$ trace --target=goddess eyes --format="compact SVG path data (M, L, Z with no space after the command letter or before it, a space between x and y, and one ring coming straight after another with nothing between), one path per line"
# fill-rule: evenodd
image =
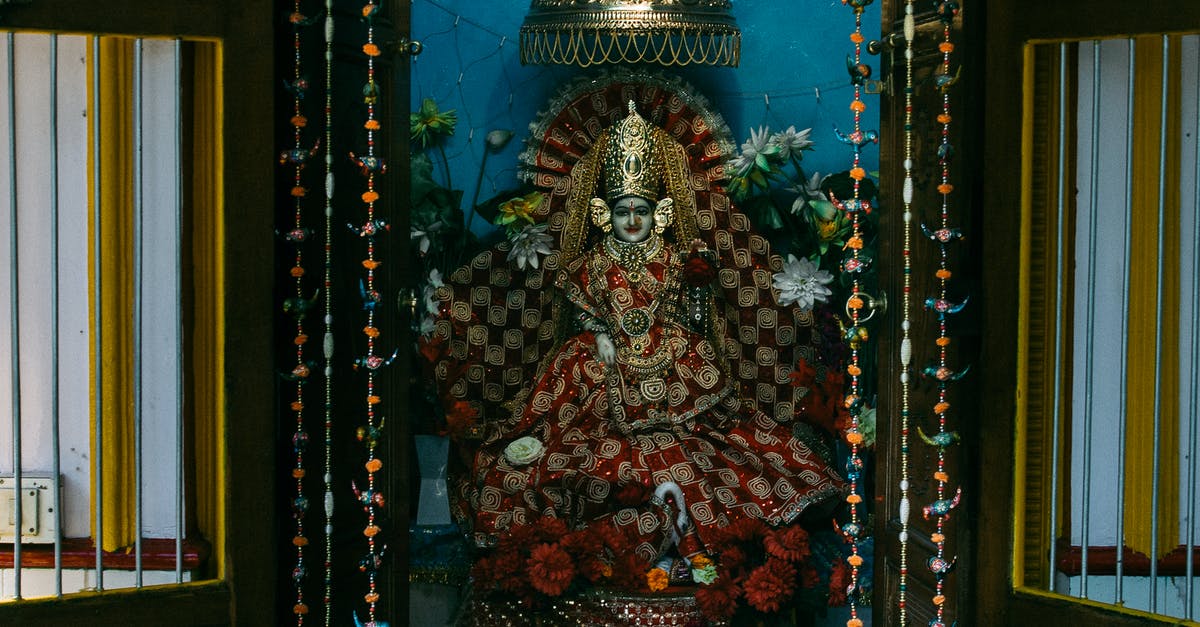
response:
M619 209L614 212L614 216L622 218L626 218L630 217L631 213L630 209ZM643 217L648 217L650 213L649 209L639 208L633 210L631 214Z

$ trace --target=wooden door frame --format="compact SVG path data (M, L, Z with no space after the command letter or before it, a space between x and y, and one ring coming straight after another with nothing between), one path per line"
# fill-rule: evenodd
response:
M1178 2L1167 11L1149 11L1144 4L1107 0L1045 2L1041 0L985 0L969 5L976 12L986 11L981 89L976 100L984 110L982 196L978 254L982 255L982 290L987 302L981 313L984 332L978 366L979 394L977 469L1012 469L1015 451L1019 277L1021 229L1021 206L1024 48L1029 42L1103 37L1142 32L1173 32L1200 27L1200 3ZM1099 606L1013 589L1014 507L1014 472L981 472L974 493L980 504L974 512L978 539L972 558L976 595L972 624L1087 624L1095 627L1137 624L1176 624L1180 621L1133 618Z
M86 34L163 35L220 40L223 48L224 114L223 196L226 200L222 254L226 270L224 292L237 298L225 298L224 331L226 418L225 447L225 545L212 548L225 554L226 577L221 581L73 596L0 605L0 624L177 625L276 625L276 590L275 457L273 446L275 420L272 336L276 310L273 300L273 143L274 87L272 59L275 14L272 2L213 2L209 0L109 0L101 4L88 0L34 0L28 4L0 5L0 26L9 30L53 31ZM246 97L246 87L255 90L255 98Z

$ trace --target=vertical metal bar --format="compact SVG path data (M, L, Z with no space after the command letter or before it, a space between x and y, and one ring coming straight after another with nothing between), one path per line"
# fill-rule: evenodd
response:
M176 560L175 564L176 582L181 583L183 579L183 542L185 511L184 488L184 366L182 307L176 306L175 314L176 363L176 455L175 459L176 483L176 535L175 542ZM183 42L177 37L174 48L174 93L176 98L174 152L176 205L174 215L174 244L182 253L182 246L183 178L181 165L184 161L182 151L183 142L182 133L183 119L182 66ZM182 273L183 261L180 255L176 263L176 284L182 301L183 278Z
M1092 463L1092 431L1094 416L1094 358L1096 303L1097 225L1100 219L1098 186L1099 182L1100 100L1101 63L1100 40L1093 40L1092 47L1091 154L1088 244L1087 248L1088 270L1086 323L1085 380L1086 390L1083 421L1083 446L1081 536L1081 562L1080 597L1088 599L1088 566L1090 534Z
M1163 319L1164 237L1158 237L1157 244L1156 284L1159 295L1156 299L1155 370L1154 416L1151 500L1150 556L1149 592L1151 613L1157 613L1158 531L1160 454L1161 450L1161 388L1163 337ZM1165 233L1165 178L1167 159L1168 71L1169 37L1163 34L1162 39L1159 176L1158 193L1158 233Z
M142 478L143 473L142 410L142 364L143 244L143 140L143 55L144 39L137 38L134 45L133 82L133 129L134 133L133 178L133 293L133 383L135 470L135 588L143 587L142 544L143 499Z
M21 539L23 512L21 495L22 471L21 430L20 367L19 284L18 215L18 202L16 152L15 44L14 34L10 32L6 34L7 54L8 121L9 137L8 147L10 198L10 309L12 410L12 423L14 482L13 488L14 500L14 524L13 554L15 599L21 599L22 587L22 544Z
M59 180L58 163L58 122L57 111L58 103L57 80L58 34L50 34L49 68L50 72L49 133L50 177L49 187L50 213L50 270L51 394L52 501L55 522L54 557L55 596L62 597L62 540L61 494L60 417L59 376L59 262L58 218L59 208L58 184Z
M94 404L93 475L92 488L95 494L94 530L96 591L103 591L103 441L104 409L103 400L102 287L103 283L102 266L102 251L103 239L101 235L102 211L101 98L101 59L100 36L92 36L92 43L92 144L91 148L93 161L92 176L93 304L94 310L92 327Z
M1133 37L1127 40L1128 53L1126 150L1125 159L1125 198L1126 222L1123 255L1123 287L1121 317L1122 338L1128 338L1128 319L1130 300L1131 247L1131 226L1133 218L1132 180L1136 46ZM1124 550L1125 544L1125 473L1127 453L1127 383L1128 356L1125 350L1119 362L1119 416L1117 490L1117 549L1115 571L1115 604L1123 605Z
M1200 265L1197 261L1197 254L1200 250L1200 41L1198 41L1196 64L1196 103L1194 135L1193 212L1191 286L1190 390L1188 440L1187 492L1185 584L1185 618L1191 621L1194 617L1195 571L1194 556L1196 520L1197 472L1197 414L1200 409L1200 332Z
M1055 378L1053 384L1052 443L1050 522L1051 540L1049 550L1049 589L1053 592L1056 588L1055 565L1057 555L1055 534L1058 526L1058 499L1061 411L1061 384L1060 375L1063 371L1063 329L1064 239L1065 185L1066 99L1067 43L1059 44L1060 63L1058 139L1057 180L1056 269L1055 339L1054 344Z

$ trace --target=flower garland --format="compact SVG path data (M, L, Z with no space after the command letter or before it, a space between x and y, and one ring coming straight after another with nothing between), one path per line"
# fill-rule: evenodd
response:
M385 548L378 545L376 538L381 531L377 517L383 505L382 493L377 489L377 475L384 465L376 453L384 422L376 411L382 400L376 385L375 371L393 362L395 354L386 359L376 352L380 331L375 325L375 312L382 299L376 283L376 271L382 263L376 256L376 236L386 229L386 224L377 218L376 207L379 195L375 188L376 177L386 172L386 166L376 153L376 138L381 126L376 116L379 87L375 77L376 60L382 53L375 41L374 20L379 14L379 4L374 0L370 0L362 7L362 17L366 25L367 42L361 48L367 59L367 82L362 91L368 119L364 122L367 148L364 155L349 154L366 180L366 189L360 197L366 205L366 219L361 226L350 226L366 242L366 258L361 262L367 274L360 281L360 292L367 321L362 330L367 339L366 355L355 359L355 368L364 370L366 375L366 425L357 429L357 439L367 447L367 460L364 464L367 474L366 488L362 490L352 483L353 492L367 514L367 523L363 530L367 543L367 555L360 560L358 568L368 576L368 590L363 598L367 605L368 624L376 624L377 605L380 599L377 577Z
M951 342L947 332L946 316L960 311L967 302L953 303L947 300L948 284L952 274L948 267L948 244L962 236L960 230L950 227L950 195L954 188L950 181L950 164L954 150L949 141L951 118L949 88L958 78L950 72L950 56L954 48L951 38L951 26L960 6L953 0L938 0L937 13L943 25L943 39L938 48L942 55L942 62L935 76L935 82L942 95L942 111L936 119L942 125L941 138L937 153L941 170L941 181L937 189L942 198L939 229L931 230L923 225L923 230L939 247L939 267L935 274L938 281L938 296L925 299L925 307L936 313L938 332L936 340L937 361L924 369L923 373L937 381L938 400L932 409L938 420L938 432L930 438L917 429L923 440L938 450L937 469L932 477L936 482L936 500L923 508L925 519L936 516L936 528L931 537L937 548L936 555L927 561L927 566L936 578L936 589L932 601L936 609L936 618L929 623L930 627L945 627L945 581L955 562L946 558L945 524L951 510L958 505L961 495L960 487L952 497L948 497L949 476L946 470L946 448L958 441L958 433L947 430L947 415L950 405L947 401L948 384L960 378L966 371L954 372L947 367L947 351Z
M851 284L846 309L851 321L851 330L847 337L851 352L846 370L850 377L849 389L844 401L850 416L850 425L844 436L850 448L846 477L850 484L850 492L846 497L850 511L850 520L839 529L852 550L846 560L850 570L848 596L850 615L846 627L863 627L863 622L858 616L858 598L860 568L865 560L859 553L859 544L866 528L860 521L859 505L864 501L860 489L864 462L860 454L860 447L865 439L859 425L863 406L859 378L862 374L859 351L864 337L859 328L864 301L859 278L869 260L860 254L863 244L861 213L868 208L860 201L860 185L866 174L861 165L861 148L877 136L877 132L864 132L861 127L861 117L867 106L861 99L863 87L871 72L869 67L862 62L862 17L864 10L873 0L842 0L854 10L855 28L850 37L854 47L853 57L848 62L854 94L850 107L853 113L854 127L846 142L853 146L853 160L850 175L853 181L853 194L850 200L836 203L851 216L851 236L844 247L849 251L842 265L842 271L850 276Z
M292 27L292 78L285 86L292 97L292 109L289 122L292 128L293 141L292 148L281 155L280 164L288 164L292 170L292 185L290 194L294 201L294 222L283 237L294 246L294 262L288 273L294 282L295 294L284 303L284 309L294 317L296 326L293 342L297 364L286 378L295 384L295 394L289 406L295 417L295 427L292 437L295 458L291 474L295 482L295 495L292 501L292 514L296 525L292 543L295 549L295 564L291 575L295 596L292 610L297 625L303 625L310 608L304 599L304 585L307 575L305 549L308 544L304 525L309 503L304 491L304 479L307 473L304 456L310 438L305 428L305 408L304 389L311 371L311 364L306 360L305 347L308 339L304 325L305 314L315 303L316 296L311 301L304 298L303 244L309 240L312 231L303 224L304 199L308 190L304 185L303 172L308 157L318 149L306 150L302 147L302 131L308 124L303 112L303 105L310 84L303 73L301 47L303 28L312 22L301 11L300 0L295 0L288 20Z
M915 34L914 0L906 0L904 21L905 51L905 67L904 176L902 196L904 207L903 217L904 227L902 255L903 259L902 334L900 349L901 370L900 485L899 517L901 528L899 534L900 550L897 599L898 623L900 627L907 627L907 605L909 521L911 511L909 470L910 466L909 436L910 404L909 375L912 355L911 326L911 275L913 177L913 132L912 119L914 86L913 81L913 42Z
M334 22L333 15L333 0L325 0L324 53L325 70L324 74L325 152L325 194L324 215L325 219L324 268L325 305L323 351L325 363L324 418L324 486L323 503L325 516L323 578L324 625L330 627L332 613L332 542L334 503L332 479L332 432L333 406L332 379L334 346L333 333L332 284L333 263L332 226L334 183L332 143L333 124L332 117L332 83Z

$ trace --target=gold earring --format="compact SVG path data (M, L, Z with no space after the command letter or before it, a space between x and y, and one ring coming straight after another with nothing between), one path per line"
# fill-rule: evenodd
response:
M605 233L611 232L611 213L606 203L601 198L592 198L589 204L592 222Z
M656 208L653 215L655 224L654 231L661 236L665 230L673 222L673 199L669 198L664 198L657 203Z

